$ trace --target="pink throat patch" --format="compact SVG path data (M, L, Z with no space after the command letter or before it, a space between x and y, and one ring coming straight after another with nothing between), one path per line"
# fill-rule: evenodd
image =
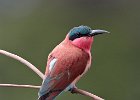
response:
M80 48L86 51L86 52L90 52L93 41L93 37L80 37L82 38L78 38L72 41L72 44L78 47L79 48Z

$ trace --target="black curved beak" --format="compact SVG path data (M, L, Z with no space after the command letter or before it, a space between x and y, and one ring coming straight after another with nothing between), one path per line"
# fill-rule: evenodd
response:
M92 30L90 34L90 36L94 36L100 34L109 33L111 33L105 30L102 30L98 29L96 30Z

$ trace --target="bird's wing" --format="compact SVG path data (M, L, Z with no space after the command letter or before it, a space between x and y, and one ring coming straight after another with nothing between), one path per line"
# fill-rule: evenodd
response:
M47 76L45 75L46 76L43 81L42 85L39 92L39 97L43 96L44 95L50 91L52 87L52 85L54 85L53 81L56 79L57 79L57 77L55 78L56 77L51 77L51 75L52 71L55 66L55 64L57 60L55 57L54 59L53 59L50 61L48 69L47 69L49 72Z
M40 89L39 94L39 98L44 98L49 97L50 99L49 95L51 94L51 96L53 92L54 94L51 99L56 95L57 95L63 91L75 78L70 76L70 74L71 74L69 70L64 68L62 69L58 69L56 68L60 66L57 64L60 64L56 62L59 60L55 58L51 60L49 66L46 70L48 70L48 74L45 78ZM39 99L42 100L46 100L44 99Z
M78 60L86 59L87 60L85 56L85 58L75 57L71 58L66 56L65 58L64 56L62 57L56 58L52 56L51 56L48 61L45 76L46 74L46 76L43 82L39 92L39 98L45 98L50 97L51 94L52 98L51 99L57 95L59 94L74 81L75 78L82 74L85 69L87 62L88 61L82 61L82 62ZM42 100L46 100L44 99L39 99ZM64 58L66 59L63 59Z

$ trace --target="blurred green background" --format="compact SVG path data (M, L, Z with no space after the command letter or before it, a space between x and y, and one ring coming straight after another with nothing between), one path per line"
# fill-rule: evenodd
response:
M83 25L87 25L94 29L103 29L107 30L112 33L108 35L102 35L95 37L94 44L92 50L93 61L91 68L85 76L78 82L77 86L82 89L86 90L104 98L107 100L140 100L140 34L139 32L140 28L140 1L138 0L0 0L0 48L16 54L26 59L35 65L43 72L45 71L45 67L48 54L53 48L65 38L65 36L70 29L76 26ZM0 83L32 84L36 85L40 85L42 81L38 76L24 65L12 59L2 55L0 55ZM0 100L37 100L37 89L10 88L9 88L0 87ZM90 100L90 98L80 95L72 94L67 92L60 95L57 99L60 100Z

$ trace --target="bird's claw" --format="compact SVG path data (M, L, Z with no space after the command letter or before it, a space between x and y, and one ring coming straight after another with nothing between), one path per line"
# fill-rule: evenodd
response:
M72 94L76 93L75 90L77 87L75 85L74 87L69 89L68 92L69 90Z

